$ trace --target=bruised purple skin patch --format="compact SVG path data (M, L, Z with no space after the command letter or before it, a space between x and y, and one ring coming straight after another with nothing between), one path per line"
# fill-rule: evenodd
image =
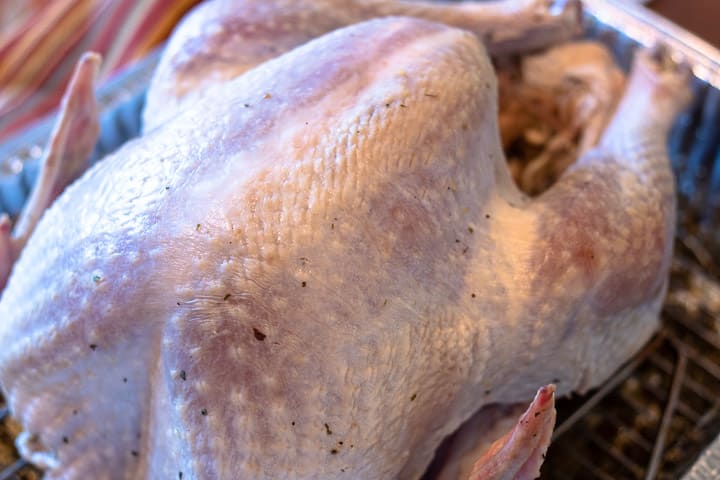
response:
M540 201L543 207L549 210L547 222L539 226L540 247L534 262L537 266L535 290L542 291L545 285L559 283L569 285L578 292L585 291L587 299L601 315L613 315L657 297L666 279L667 255L673 240L666 235L666 227L671 209L668 203L662 205L655 196L631 202L622 192L629 184L639 191L646 188L639 178L626 178L624 187L617 173L622 169L620 162L608 158L580 173L568 172L561 188L547 192Z

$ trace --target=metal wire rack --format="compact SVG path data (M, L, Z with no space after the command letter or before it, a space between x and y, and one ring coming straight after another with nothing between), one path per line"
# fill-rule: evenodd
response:
M694 259L680 251L673 267L671 291L663 312L663 327L659 334L603 387L588 396L560 401L558 424L542 478L575 479L673 479L681 477L720 431L720 283L707 275Z
M622 14L618 0L604 2L589 0L588 35L612 47L620 63L627 66L637 43L666 42L685 55L700 50L700 60L695 65L695 102L677 122L670 141L673 162L678 180L679 219L670 288L664 309L662 329L647 346L601 388L586 395L560 400L558 404L558 423L542 474L542 479L672 479L681 477L710 443L720 434L720 89L720 54L714 55L692 38L683 38L655 18L638 18L638 10ZM103 129L116 128L125 139L138 131L139 123L136 113L142 104L141 94L156 60L155 55L115 82L100 99L110 112L103 118ZM9 178L2 170L9 171L20 161L20 182L10 187L28 190L34 181L32 162L37 158L49 126L49 122L18 139L15 144L0 147L0 185ZM20 459L12 446L14 428L3 400L0 396L0 480L38 480L41 473ZM116 138L98 146L97 157L116 148ZM0 210L12 211L14 205L4 204L0 193Z

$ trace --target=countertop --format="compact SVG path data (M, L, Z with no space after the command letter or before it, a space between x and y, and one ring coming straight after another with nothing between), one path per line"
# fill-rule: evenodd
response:
M716 47L720 48L720 1L716 0L653 0L647 5L653 10L665 16L686 29L694 33L712 44Z

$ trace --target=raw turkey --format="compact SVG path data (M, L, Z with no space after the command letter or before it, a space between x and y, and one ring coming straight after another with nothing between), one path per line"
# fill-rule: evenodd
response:
M0 303L0 383L13 414L25 429L18 442L23 456L46 468L49 479L420 478L442 440L485 406L526 402L539 390L527 413L472 466L470 478L535 478L554 423L553 393L583 392L602 382L654 333L667 282L675 215L674 183L665 148L667 131L688 98L687 73L658 52L639 53L623 100L597 146L586 153L545 193L530 201L512 182L499 139L496 78L480 36L448 25L474 11L481 25L483 7L396 2L387 5L434 7L424 18L388 17L355 23L309 41L324 31L301 35L277 57L227 75L212 62L235 63L219 54L206 64L205 37L227 27L198 20L227 4L218 1L201 6L179 29L163 59L148 100L146 133L94 167L66 189L34 226L42 211L82 165L82 143L93 136L95 106L89 93L98 57L81 59L51 145L38 193L13 233L7 219L0 223L0 266L12 271ZM245 2L243 7L272 17L273 2ZM336 1L304 1L322 13L337 13ZM194 68L177 68L177 55L202 59ZM503 9L528 8L539 2L509 2ZM265 31L272 23L258 23L249 32ZM315 25L313 14L293 26Z

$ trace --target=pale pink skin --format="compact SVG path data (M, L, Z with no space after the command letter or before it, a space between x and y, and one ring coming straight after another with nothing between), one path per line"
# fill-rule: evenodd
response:
M197 478L418 478L442 439L487 404L527 402L537 386L556 379L558 394L585 390L600 383L653 334L667 279L674 224L674 188L664 146L667 130L687 96L686 75L640 55L627 95L600 146L578 162L549 192L532 202L522 196L511 182L497 133L496 80L484 49L474 35L427 21L392 18L362 23L322 37L209 90L202 100L100 163L66 191L41 220L17 264L0 303L0 382L13 412L26 429L19 445L24 456L49 468L48 478ZM532 478L549 439L550 415L519 425L475 469L498 478ZM549 411L548 390L541 390L529 411Z

